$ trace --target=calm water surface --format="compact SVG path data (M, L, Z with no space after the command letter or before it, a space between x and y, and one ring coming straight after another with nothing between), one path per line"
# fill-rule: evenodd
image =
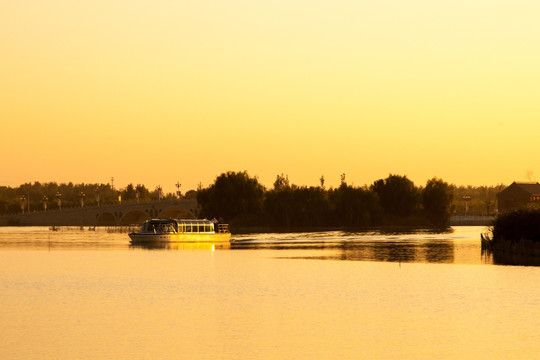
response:
M497 261L481 254L479 235L484 227L456 227L453 232L440 234L425 232L399 234L326 232L322 233L245 235L235 237L242 243L232 246L190 245L153 248L130 247L127 235L97 231L68 230L52 232L45 228L0 228L0 359L506 359L537 359L540 352L540 267L496 265Z

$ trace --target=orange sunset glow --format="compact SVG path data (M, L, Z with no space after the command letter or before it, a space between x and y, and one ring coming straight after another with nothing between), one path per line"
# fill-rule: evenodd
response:
M540 131L540 50L539 1L527 0L513 2L480 0L466 1L318 1L101 1L27 1L0 1L0 115L3 136L0 145L3 168L0 186L12 186L35 181L107 183L113 175L118 186L136 182L173 191L178 180L183 191L210 184L222 171L246 171L270 187L277 174L286 173L294 184L317 185L322 174L330 187L338 185L343 172L350 184L366 185L391 173L405 175L421 186L434 175L454 184L491 185L519 180L537 180L540 173L538 138Z

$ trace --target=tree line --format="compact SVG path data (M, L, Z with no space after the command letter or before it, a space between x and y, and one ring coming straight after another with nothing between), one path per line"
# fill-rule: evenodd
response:
M326 189L323 176L319 187L298 186L290 183L288 177L282 174L277 176L272 188L268 189L261 185L256 177L251 177L246 171L222 173L208 188L199 189L197 196L203 217L223 217L233 226L267 226L277 228L344 227L357 228L383 226L428 226L442 228L447 227L454 210L454 188L443 180L436 178L431 179L422 187L418 187L405 176L391 175L384 179L377 180L370 186L357 187L347 184L345 174L341 175L340 187Z
M158 185L154 190L150 190L141 184L129 184L123 188L115 189L111 184L85 184L61 183L51 182L45 183L35 182L33 183L26 183L14 188L4 186L0 186L0 214L16 213L49 209L79 207L83 205L88 206L101 205L121 202L140 201L150 201L154 200L175 198L177 194L169 193L163 193L162 189ZM194 191L189 191L186 196L196 196Z
M201 185L197 191L190 190L184 196L197 198L201 207L200 217L221 217L238 226L264 226L285 228L302 227L363 227L393 225L419 225L443 227L447 225L451 214L481 215L494 214L496 209L496 194L504 189L503 185L489 187L455 186L436 178L429 180L425 186L417 186L405 176L391 175L368 186L357 187L347 184L345 174L341 174L341 184L336 188L326 188L324 176L320 180L320 185L308 187L291 184L286 174L277 175L272 188L265 188L257 179L244 172L225 172L216 178L213 184L203 189ZM45 183L35 182L13 187L0 186L0 214L15 213L44 210L45 206L49 209L58 209L60 199L62 208L79 207L82 200L86 206L133 201L148 201L175 198L177 194L163 192L159 186L152 190L141 184L129 184L123 188L116 189L110 184L80 184L51 182Z
M497 211L497 194L507 187L501 184L500 184L495 186L480 186L476 187L470 186L453 186L454 196L455 213L459 215L495 215Z

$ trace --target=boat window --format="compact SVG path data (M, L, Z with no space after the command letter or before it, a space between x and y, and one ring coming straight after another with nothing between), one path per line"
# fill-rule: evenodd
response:
M161 225L163 226L162 227L161 232L164 233L175 233L176 231L172 223L165 223Z
M193 220L183 219L174 219L172 222L175 230L178 232L193 233L212 233L215 231L213 223L207 219L203 220L191 219Z

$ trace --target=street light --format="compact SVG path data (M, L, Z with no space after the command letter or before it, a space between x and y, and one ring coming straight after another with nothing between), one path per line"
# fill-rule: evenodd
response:
M178 181L176 184L177 190L177 196L179 200L181 196L181 193L179 189L180 189L181 185Z
M58 206L59 210L61 210L61 200L62 194L58 192L55 194L56 200L57 198Z
M20 198L21 202L21 209L23 214L24 214L25 206L26 197L24 195Z
M86 196L87 195L83 192L81 192L79 196L80 196L81 209L83 206L84 208L84 199Z
M47 204L48 198L45 194L43 197L43 201L44 211L47 211Z
M96 196L96 200L98 208L100 205L100 192L99 188L96 188L95 190Z
M465 195L462 197L465 202L465 214L468 215L468 202L471 198L471 196L467 195Z
M159 184L156 189L158 194L158 201L162 200L161 199L162 192L162 188Z

